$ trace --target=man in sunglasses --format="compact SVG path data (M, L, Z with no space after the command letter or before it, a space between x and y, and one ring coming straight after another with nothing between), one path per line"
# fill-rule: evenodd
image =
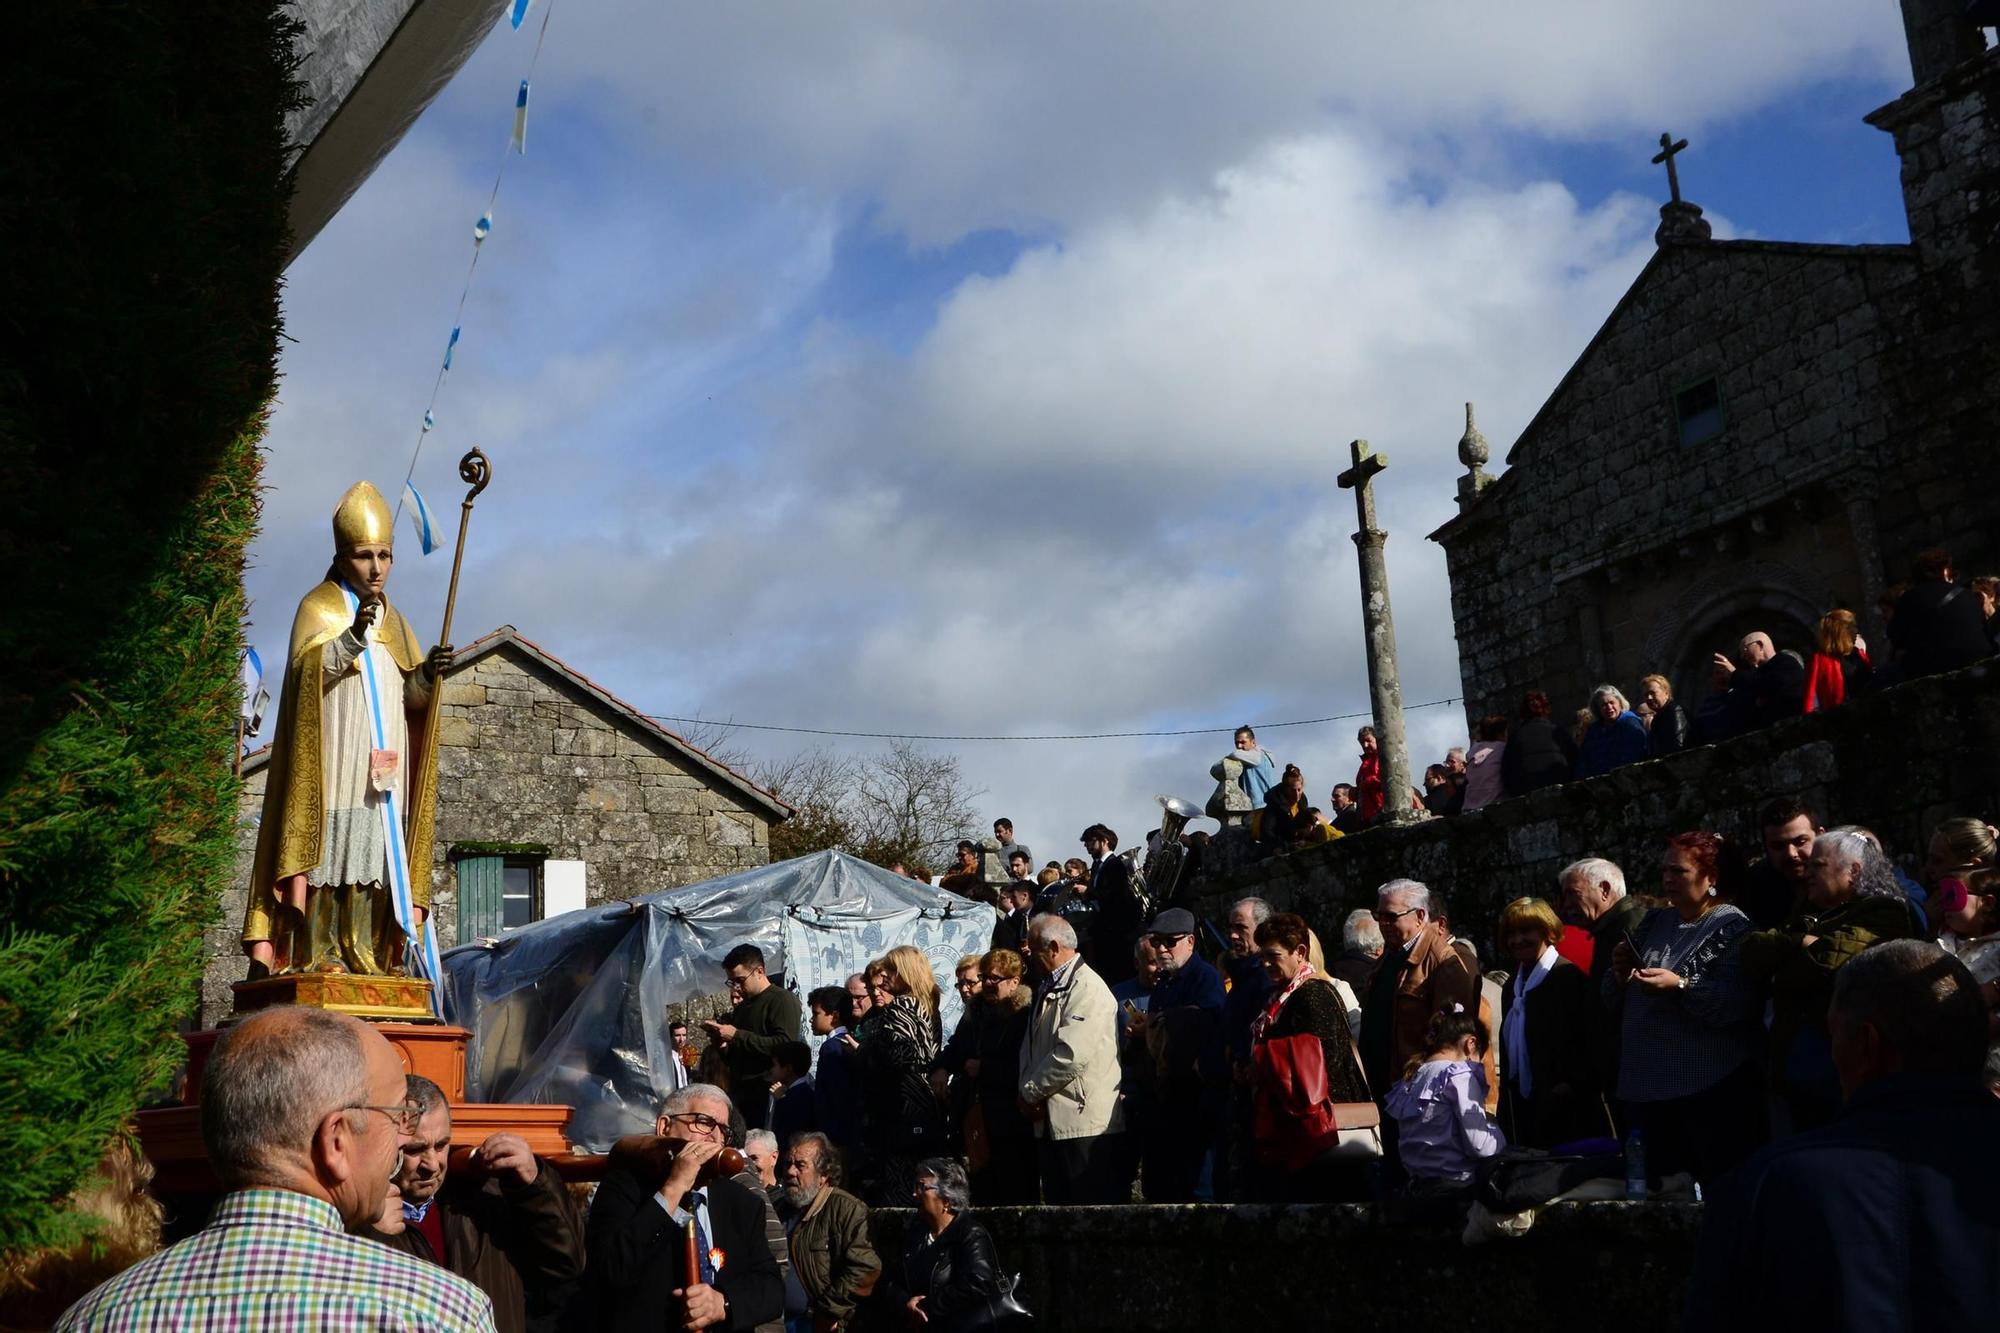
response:
M747 1330L783 1318L785 1285L765 1236L766 1201L724 1175L704 1182L702 1168L722 1151L729 1133L731 1107L728 1095L713 1085L695 1083L668 1096L656 1125L656 1151L614 1152L592 1205L587 1227L588 1266L583 1287L597 1299L593 1333L658 1333L662 1328ZM697 1272L688 1272L686 1228L691 1220L696 1230Z

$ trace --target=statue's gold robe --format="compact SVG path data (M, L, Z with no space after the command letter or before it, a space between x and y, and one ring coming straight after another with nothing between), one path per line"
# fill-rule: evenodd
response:
M268 940L276 947L278 970L304 965L305 922L276 896L279 883L319 868L326 853L330 776L323 770L328 749L323 706L329 687L323 677L326 647L350 628L354 619L340 585L328 579L302 598L294 622L277 723L265 772L266 787L242 937L245 946ZM408 741L400 760L404 803L402 832L414 906L428 909L437 789L437 734L433 723L441 690L432 688L423 707L405 709ZM385 601L373 636L404 676L421 670L426 656L406 619ZM386 964L402 934L387 906L387 873L374 887L373 957ZM369 762L365 746L357 762Z

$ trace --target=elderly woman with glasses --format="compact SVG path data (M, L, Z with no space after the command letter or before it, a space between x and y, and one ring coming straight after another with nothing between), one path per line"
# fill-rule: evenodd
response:
M939 1066L970 1094L960 1112L960 1130L972 1185L989 1205L1030 1205L1039 1201L1039 1168L1032 1123L1021 1111L1018 1099L1021 1048L1029 1028L1032 991L1025 983L1023 955L1010 948L998 948L980 957L979 993L939 1060Z
M1793 1132L1827 1123L1841 1108L1841 1092L1832 1057L1827 1015L1837 972L1869 946L1911 935L1914 923L1900 883L1881 849L1860 831L1836 830L1817 835L1808 861L1804 898L1781 928L1748 933L1741 946L1744 974L1767 993L1771 1005L1768 1050L1770 1087Z
M908 1201L917 1211L907 1231L903 1258L886 1270L875 1295L876 1304L904 1311L907 1328L948 1328L1002 1293L995 1243L985 1228L969 1216L971 1193L965 1170L956 1160L939 1157L919 1162Z

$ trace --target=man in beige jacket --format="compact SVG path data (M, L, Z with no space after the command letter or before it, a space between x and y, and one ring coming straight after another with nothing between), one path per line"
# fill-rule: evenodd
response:
M1105 982L1081 959L1073 926L1057 914L1047 913L1032 919L1028 950L1041 971L1032 1018L1021 1052L1020 1099L1024 1111L1035 1121L1045 1200L1050 1204L1117 1204L1129 1202L1131 1170L1125 1143L1123 1114L1119 1096L1120 1067L1117 1050L1118 1008Z

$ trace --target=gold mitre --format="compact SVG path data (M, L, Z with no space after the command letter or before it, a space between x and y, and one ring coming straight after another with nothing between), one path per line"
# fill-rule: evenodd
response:
M384 497L370 482L364 480L357 483L345 493L333 514L332 525L336 551L348 551L362 545L393 544L393 514Z

